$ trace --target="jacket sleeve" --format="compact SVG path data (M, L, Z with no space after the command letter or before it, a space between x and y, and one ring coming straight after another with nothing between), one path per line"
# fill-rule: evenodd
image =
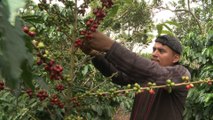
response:
M182 82L180 78L184 75L190 76L189 75L186 68L180 65L171 66L167 67L161 67L159 64L148 59L146 59L140 56L137 56L136 53L132 52L126 48L120 45L119 43L115 42L111 48L107 53L106 55L106 59L111 63L120 71L121 71L126 74L131 78L135 80L139 80L136 82L155 82L158 84L165 84L166 80L171 79L174 81L172 82L178 83Z
M125 85L134 83L126 74L117 70L112 64L107 61L104 55L100 55L98 56L97 56L94 58L92 60L93 65L105 76L108 77L112 76L112 82L119 85ZM113 75L114 74L116 75Z

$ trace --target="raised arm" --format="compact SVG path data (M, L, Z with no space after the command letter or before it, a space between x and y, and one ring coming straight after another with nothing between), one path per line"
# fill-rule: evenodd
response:
M189 75L187 69L180 65L169 66L168 64L168 67L163 67L157 63L150 60L137 55L133 52L124 47L112 40L110 38L103 34L99 32L94 32L93 35L94 39L93 39L86 41L89 46L93 49L98 50L96 51L106 52L106 59L111 63L112 63L115 68L120 71L124 73L130 78L136 80L140 83L151 81L149 82L155 82L158 84L165 84L167 79L172 79L174 83L175 82L177 83L182 82L180 78L184 75Z
M157 82L159 84L165 84L165 81L168 79L173 79L173 81L177 83L181 82L183 81L180 81L182 76L185 75L189 76L189 71L188 73L187 69L180 65L170 66L166 67L162 67L157 63L150 60L137 55L136 53L132 52L126 48L115 42L112 46L110 50L107 52L106 57L117 69L123 72L132 78L138 80L144 80L153 82Z
M122 72L118 71L112 64L107 61L104 55L99 55L92 59L92 62L97 69L105 76L108 77L112 76L112 82L119 85L125 85L134 83L134 81L130 79L127 75Z

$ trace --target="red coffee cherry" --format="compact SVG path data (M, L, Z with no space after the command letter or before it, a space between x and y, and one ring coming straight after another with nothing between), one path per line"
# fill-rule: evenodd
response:
M207 83L208 85L212 85L212 81L208 81Z
M29 30L30 29L26 26L25 26L22 28L23 32L24 32L28 34Z
M64 85L60 84L58 85L56 85L56 90L59 91L63 91L64 89Z
M35 37L36 33L37 32L31 31L29 31L28 34L30 37Z
M31 90L30 88L26 90L26 92L31 99L33 95L33 93L32 88Z
M194 85L193 84L189 84L187 85L186 86L187 91L188 90L194 87Z
M152 89L150 89L149 92L151 94L155 94L155 91Z
M82 45L82 40L81 39L77 39L74 44L75 47L78 47Z
M58 107L62 109L63 107L64 109L64 103L60 102L58 103Z
M0 81L0 90L4 90L5 86L4 82L2 81Z
M52 105L58 105L58 104L60 101L57 95L55 95L55 94L51 96L50 101Z
M37 96L41 102L42 101L45 100L48 96L47 92L43 90L42 90L38 92L37 95Z

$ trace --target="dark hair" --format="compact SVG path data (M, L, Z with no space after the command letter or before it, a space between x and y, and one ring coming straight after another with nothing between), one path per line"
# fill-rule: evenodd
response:
M166 45L170 48L175 52L179 54L183 53L182 52L182 47L180 41L176 38L172 36L168 35L161 35L163 36L158 36L155 41L156 42L158 42L164 45Z

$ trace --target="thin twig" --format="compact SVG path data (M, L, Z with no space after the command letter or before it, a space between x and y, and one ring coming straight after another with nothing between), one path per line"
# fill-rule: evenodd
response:
M173 86L164 85L160 85L148 87L139 87L141 88L137 89L137 91L140 90L142 92L144 90L156 89L161 88L166 88L171 87L169 88L173 87L182 86L192 84L198 84L207 83L211 82L212 84L213 80L207 79L209 80L202 80L191 82L186 82L174 84ZM119 90L112 92L115 94L124 93L128 92L127 93L131 91L135 91L135 89L133 88L128 89ZM98 92L94 93L90 93L89 96L94 96L100 94L98 95L102 95L106 96L111 94L111 92L103 92L99 93ZM82 95L73 97L77 99L80 98L85 97L89 94L84 94Z

